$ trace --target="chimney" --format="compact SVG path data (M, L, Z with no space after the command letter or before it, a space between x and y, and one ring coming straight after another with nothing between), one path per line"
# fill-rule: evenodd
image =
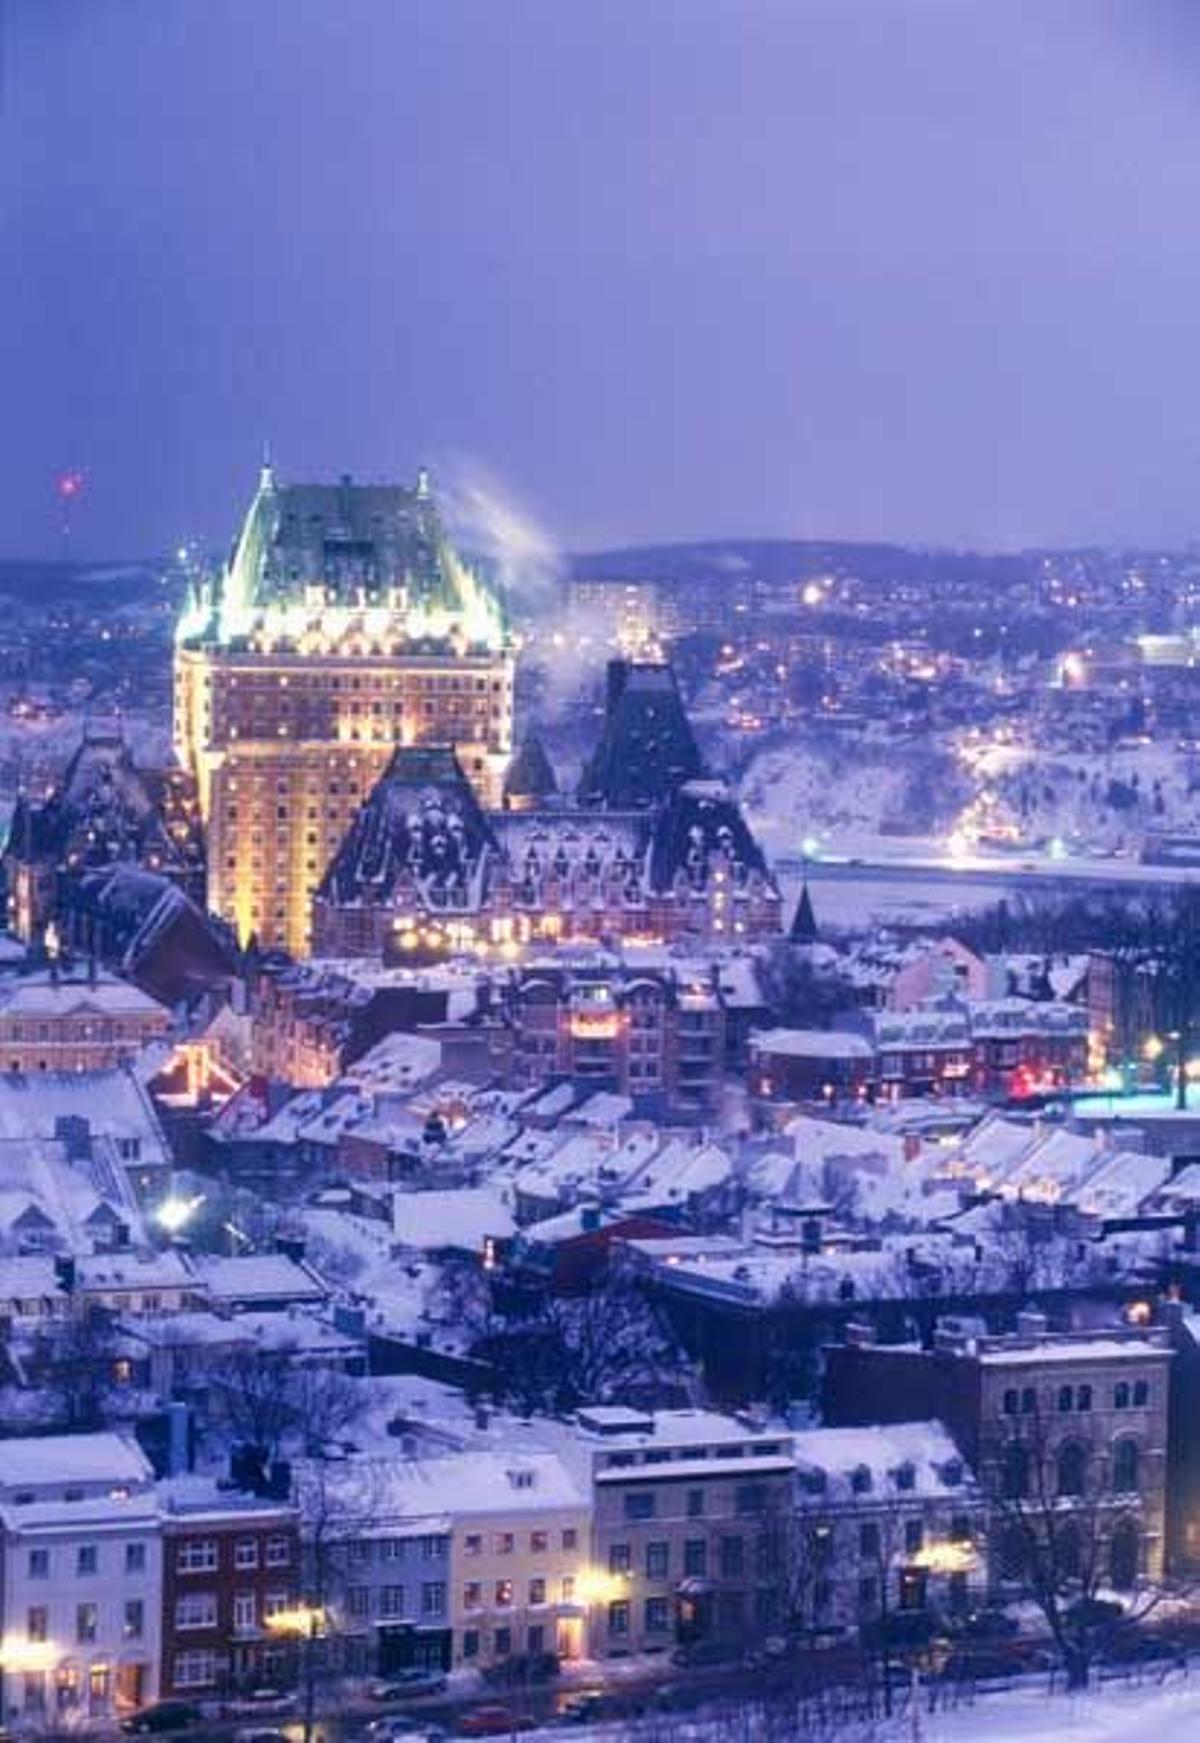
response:
M192 1469L193 1461L193 1442L190 1407L184 1402L176 1400L169 1403L166 1410L167 1443L166 1452L166 1474L173 1477L185 1474Z
M874 1327L866 1321L851 1320L846 1323L843 1336L845 1345L852 1348L863 1348L872 1346L875 1341L875 1334Z
M627 685L630 669L628 660L617 658L608 661L606 680L606 713L611 716L622 696Z
M1019 1311L1016 1316L1016 1333L1019 1337L1037 1340L1046 1336L1047 1330L1047 1319L1045 1314L1039 1310L1028 1308Z

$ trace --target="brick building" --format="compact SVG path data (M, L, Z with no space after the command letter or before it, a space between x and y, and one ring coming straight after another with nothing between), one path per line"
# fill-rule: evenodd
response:
M219 1488L208 1479L187 1476L170 1479L159 1486L162 1505L162 1696L196 1699L228 1694L275 1682L288 1672L290 1647L268 1627L271 1616L294 1607L300 1594L301 1560L298 1510L290 1503Z
M1119 1327L1091 1332L1048 1333L1044 1316L1031 1311L1020 1315L1016 1333L988 1335L974 1322L943 1322L931 1348L879 1345L861 1337L827 1350L825 1380L826 1420L835 1425L866 1425L928 1414L943 1420L975 1474L994 1515L987 1551L989 1584L1002 1598L1020 1592L1026 1571L1012 1513L1041 1484L1068 1535L1093 1535L1109 1582L1119 1590L1162 1577L1164 1562L1169 1370L1173 1354L1166 1334Z

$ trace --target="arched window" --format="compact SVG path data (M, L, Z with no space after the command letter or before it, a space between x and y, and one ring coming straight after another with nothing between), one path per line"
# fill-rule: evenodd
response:
M1063 1413L1070 1412L1074 1406L1074 1388L1068 1384L1059 1388L1058 1399L1058 1410Z
M1019 1408L1019 1394L1017 1389L1011 1388L1004 1391L1002 1408L1005 1415L1017 1415Z
M1093 1390L1090 1384L1084 1383L1078 1387L1076 1403L1076 1408L1082 1412L1090 1411L1092 1407Z
M1027 1547L1025 1535L1019 1526L1012 1526L1003 1533L999 1547L999 1562L1001 1579L1008 1581L1020 1581L1024 1576L1027 1564Z
M1130 1388L1127 1382L1119 1382L1114 1389L1114 1408L1120 1410L1128 1409L1130 1405Z
M1136 1524L1131 1519L1123 1519L1114 1527L1110 1545L1110 1575L1113 1586L1118 1589L1128 1589L1136 1584L1139 1569L1140 1551L1140 1541Z
M1078 1442L1067 1442L1059 1450L1057 1457L1057 1488L1059 1496L1068 1497L1082 1496L1085 1488L1086 1468L1086 1452Z
M1149 1404L1149 1385L1144 1379L1134 1382L1133 1391L1133 1407L1144 1408Z
M1006 1499L1020 1499L1027 1496L1029 1488L1029 1457L1027 1448L1019 1442L1012 1442L1005 1447L1002 1457L1002 1492Z
M1121 1493L1136 1493L1139 1487L1139 1448L1136 1441L1127 1438L1118 1441L1114 1449L1112 1474L1114 1491Z

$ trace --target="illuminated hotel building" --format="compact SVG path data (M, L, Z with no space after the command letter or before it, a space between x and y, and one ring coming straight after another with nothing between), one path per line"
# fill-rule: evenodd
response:
M195 779L207 840L209 905L247 937L303 955L309 949L311 899L327 865L397 746L450 745L484 805L498 805L512 743L513 658L497 601L450 545L423 472L414 486L340 484L281 485L267 466L233 552L219 581L192 600L179 626L175 662L174 732L177 755Z

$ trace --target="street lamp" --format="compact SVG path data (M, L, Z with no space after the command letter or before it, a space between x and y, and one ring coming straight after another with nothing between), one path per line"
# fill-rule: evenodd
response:
M316 1666L315 1658L317 1641L327 1632L328 1614L323 1606L301 1603L293 1607L277 1611L265 1618L266 1627L273 1633L297 1639L301 1642L302 1656L304 1705L303 1712L303 1743L312 1743L314 1727Z
M44 1674L57 1666L62 1650L53 1642L32 1640L25 1638L15 1639L0 1638L0 1696L3 1696L5 1680L9 1674L22 1675ZM6 1710L8 1701L1 1701L0 1711Z

